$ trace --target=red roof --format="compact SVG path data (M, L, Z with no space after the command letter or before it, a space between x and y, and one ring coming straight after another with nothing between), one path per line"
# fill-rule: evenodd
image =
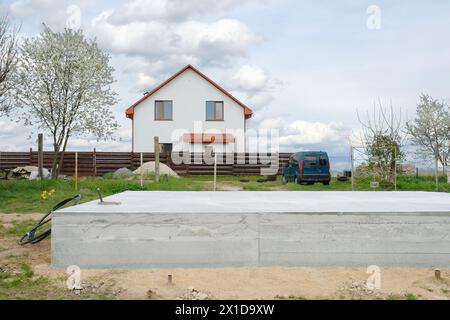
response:
M244 114L246 119L250 118L254 112L250 108L238 100L224 89L209 78L191 65L187 65L182 69L169 78L151 91L146 94L140 99L132 105L126 109L126 116L132 120L134 113L134 108L149 97L183 73L189 69L195 72L210 83L227 96L234 101L244 109Z

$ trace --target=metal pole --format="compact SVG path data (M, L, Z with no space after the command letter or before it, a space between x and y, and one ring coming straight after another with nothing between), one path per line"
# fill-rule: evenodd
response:
M97 175L97 165L96 152L96 148L94 148L93 151L93 174L95 178Z
M216 184L217 168L217 153L215 153L214 156L214 191L216 191Z
M447 169L447 184L450 184L450 166L447 166L446 171Z
M354 168L354 149L352 145L350 146L351 148L350 156L351 160L351 177L352 191L355 191L354 184L354 173L355 175Z
M75 152L75 157L74 172L75 170L74 175L74 179L75 183L74 185L75 191L78 191L78 152Z
M155 166L155 180L158 184L159 182L159 177L160 173L159 168L159 137L155 136L154 139L154 148Z
M395 145L394 148L394 181L395 191L397 191L397 160L396 162L397 158L397 149Z
M436 152L435 159L435 176L436 188L436 192L440 191L439 190L439 183L438 166L438 156Z
M38 135L38 175L41 180L43 179L43 135L44 134L40 133Z
M143 190L143 154L141 151L140 156L140 181L141 187Z

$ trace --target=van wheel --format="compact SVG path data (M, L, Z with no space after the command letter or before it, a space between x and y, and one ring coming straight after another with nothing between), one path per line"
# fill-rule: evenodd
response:
M311 181L310 181L306 183L308 184L306 185L313 185L315 183Z
M324 184L322 185L326 185L326 186L330 184L330 181L326 181L322 183Z

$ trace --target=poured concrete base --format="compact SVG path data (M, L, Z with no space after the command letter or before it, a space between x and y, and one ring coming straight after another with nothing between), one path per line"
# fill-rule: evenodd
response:
M95 201L57 211L53 214L52 227L52 266L59 268L75 265L85 268L169 268L248 266L364 266L368 265L426 267L441 266L450 267L450 194L417 192L175 192L155 191L151 192L126 192L105 198L105 201L120 201L120 205L100 205Z

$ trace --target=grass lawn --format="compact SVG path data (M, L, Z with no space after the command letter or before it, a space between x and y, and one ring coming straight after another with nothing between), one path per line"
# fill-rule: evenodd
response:
M50 180L38 181L18 180L0 181L0 213L41 213L48 212L56 203L65 198L74 196L79 193L82 197L82 203L99 198L95 189L100 188L105 196L129 190L160 190L183 191L204 191L213 189L212 176L198 176L184 177L179 179L171 178L166 182L162 181L158 183L154 182L152 176L147 176L143 188L141 188L139 180L114 179L107 175L103 178L83 178L78 181L78 193L74 189L74 180L60 180L56 181ZM282 185L279 176L277 181L261 183L257 183L258 176L241 177L229 176L222 176L217 178L217 190L226 190L267 191L271 190L286 191L351 191L351 182L339 182L333 179L328 187L321 184L309 185L297 185L293 183ZM419 178L404 176L398 178L398 191L435 191L434 177L423 177ZM356 182L356 190L375 190L370 188L370 178L361 179ZM450 192L450 186L446 182L446 178L442 177L440 183L440 192ZM47 191L56 190L52 195L45 200L41 199L41 191ZM383 190L394 190L390 187ZM243 182L239 180L249 180L249 182Z

